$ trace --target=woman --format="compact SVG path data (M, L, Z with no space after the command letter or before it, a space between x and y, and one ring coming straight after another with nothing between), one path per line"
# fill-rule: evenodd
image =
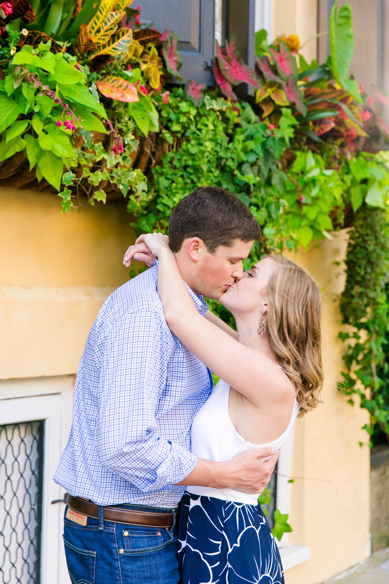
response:
M299 410L301 414L317 406L323 378L320 343L320 295L317 285L304 270L282 256L272 255L263 258L223 294L220 301L235 317L238 332L227 333L200 315L193 304L178 270L174 255L169 249L167 237L160 234L146 234L137 239L137 243L143 242L158 259L158 289L164 308L167 324L182 343L221 378L210 397L198 413L192 425L192 450L197 456L223 462L245 449L267 446L279 449L293 425ZM261 509L257 502L258 496L227 489L216 489L208 487L187 487L181 506L178 538L180 543L179 554L182 572L182 584L218 583L233 584L253 583L280 584L284 583L282 566L277 546Z

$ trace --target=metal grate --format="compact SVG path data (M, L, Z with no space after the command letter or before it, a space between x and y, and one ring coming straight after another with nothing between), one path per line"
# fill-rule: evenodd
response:
M265 514L271 530L274 526L274 512L277 507L277 499L276 495L277 489L277 471L278 463L275 468L275 472L273 472L271 479L267 486L267 489L270 490L270 503L261 503L261 506Z
M40 584L41 527L42 511L43 448L44 428L44 420L4 425L0 425L0 583L5 584Z
M274 512L276 508L277 503L276 499L277 485L277 474L278 473L274 472L268 485L268 487L272 492L270 503L267 508L268 510L268 517L267 517L271 530L274 525ZM277 471L277 465L275 469Z

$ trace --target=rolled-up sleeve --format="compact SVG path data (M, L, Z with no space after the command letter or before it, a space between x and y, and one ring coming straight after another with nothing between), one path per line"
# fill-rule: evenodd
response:
M101 464L112 472L127 480L143 492L156 491L181 481L192 472L197 463L197 458L181 446L159 435L157 420L160 397L166 392L168 363L174 348L174 343L161 314L150 309L131 313L112 326L110 333L105 339L103 364L100 375L98 413L95 430L97 454Z

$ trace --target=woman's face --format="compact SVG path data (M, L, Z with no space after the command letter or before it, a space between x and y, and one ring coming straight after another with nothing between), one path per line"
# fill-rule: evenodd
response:
M234 314L241 313L265 313L267 310L267 298L266 289L269 281L274 272L277 268L277 264L270 258L264 258L252 266L249 270L245 272L243 278L231 286L220 298L220 303Z

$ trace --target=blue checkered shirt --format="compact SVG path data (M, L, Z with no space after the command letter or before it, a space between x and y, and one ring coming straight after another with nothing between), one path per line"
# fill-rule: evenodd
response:
M212 378L209 371L177 338L168 328L157 288L158 268L157 264L116 290L104 303L88 337L80 363L76 381L72 426L69 439L53 479L74 496L85 497L100 505L128 503L160 507L176 507L185 489L174 484L183 480L196 466L197 458L190 453L190 429L194 417L212 391ZM188 289L200 314L205 314L208 308L203 298Z

